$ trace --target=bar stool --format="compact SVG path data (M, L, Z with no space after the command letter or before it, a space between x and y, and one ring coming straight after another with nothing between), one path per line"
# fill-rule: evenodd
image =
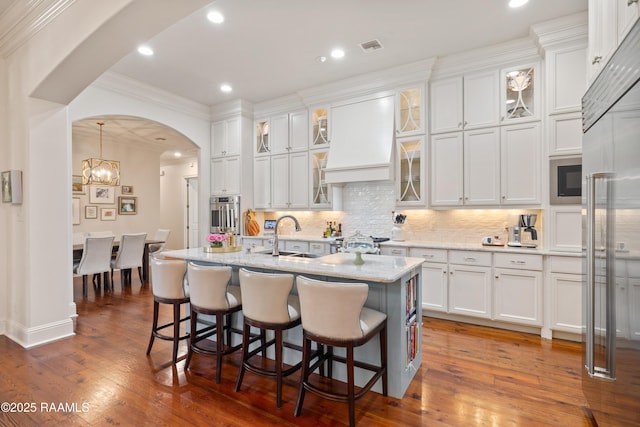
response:
M189 288L191 327L190 331L189 348L184 369L188 370L193 353L216 355L216 384L221 382L222 356L234 352L242 347L242 342L235 346L231 346L231 334L235 333L241 335L243 331L232 327L232 314L241 311L242 305L240 286L231 286L232 267L223 266L206 266L189 263L187 269ZM215 350L206 348L199 344L203 340L205 340L216 335ZM198 314L215 315L215 323L207 322L198 319ZM197 331L198 323L206 326ZM223 342L226 337L226 346ZM254 341L260 337L254 337Z
M348 283L320 281L297 275L296 283L301 306L303 333L303 363L298 396L294 414L298 417L301 413L306 390L327 399L348 403L350 427L355 425L355 400L361 397L382 377L383 396L387 396L387 343L386 314L364 307L368 294L368 285L363 283ZM331 392L321 387L319 383L311 383L310 375L318 366L322 366L325 361L329 362L327 375L331 378L333 360L347 364L347 393ZM380 366L354 360L354 348L366 343L378 334L380 342ZM354 382L354 366L374 372L372 378L356 394ZM312 365L311 341L328 346L326 352L320 355L318 360ZM333 347L342 347L346 349L346 357L333 355Z
M290 343L283 342L283 331L293 328L301 324L298 296L289 294L293 287L293 275L255 272L240 268L239 278L243 301L243 352L242 363L238 376L235 389L236 392L240 390L245 370L260 375L277 378L277 408L281 408L282 400L282 378L290 375L300 368L301 362L287 369L283 368L283 347L301 350L301 347ZM263 341L259 347L249 351L250 330L252 326L261 330L262 335L266 329L274 331L275 337L267 342ZM261 351L264 357L267 347L275 344L275 368L257 366L250 359Z
M179 342L190 337L187 331L184 335L180 335L180 324L189 319L189 316L180 319L181 305L189 302L189 296L188 285L185 284L186 262L183 260L172 260L153 257L151 260L152 282L152 289L154 297L154 308L152 329L149 343L146 354L150 354L155 338L172 341L173 343L173 350L172 361L174 365L177 361L177 354ZM173 319L171 322L158 326L159 305L160 303L173 305ZM161 333L162 329L173 327L173 334L169 335Z

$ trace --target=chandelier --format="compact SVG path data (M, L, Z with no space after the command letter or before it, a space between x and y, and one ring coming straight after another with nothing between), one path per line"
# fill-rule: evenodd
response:
M120 179L120 161L104 160L102 157L102 127L105 122L96 122L100 127L100 145L99 158L92 158L83 160L82 165L82 175L83 185L89 185L94 184L111 186L115 186L119 185Z

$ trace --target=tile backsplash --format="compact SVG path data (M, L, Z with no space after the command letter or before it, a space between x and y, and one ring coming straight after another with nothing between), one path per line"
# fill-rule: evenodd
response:
M505 227L517 224L518 215L526 213L538 214L536 226L538 233L538 244L542 246L542 229L543 219L541 210L508 209L465 209L443 210L409 209L396 209L395 202L394 182L373 182L353 183L345 184L343 191L343 211L338 212L330 211L270 212L264 214L265 219L274 218L286 213L293 214L300 221L304 235L320 237L326 228L326 221L330 220L342 225L343 235L348 236L358 231L366 235L391 237L392 223L392 211L402 212L408 216L406 222L402 227L405 240L415 240L439 243L480 243L485 236L499 236L506 243L509 237ZM284 220L280 226L280 231L283 235L293 233L293 222Z

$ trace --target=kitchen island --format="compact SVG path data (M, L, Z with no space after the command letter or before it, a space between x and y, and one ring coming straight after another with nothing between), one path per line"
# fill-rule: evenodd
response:
M223 253L207 253L201 248L186 249L162 252L164 256L183 259L203 264L216 265L227 265L233 268L232 282L238 285L238 269L243 268L266 272L287 272L296 275L303 275L320 280L339 282L363 282L369 284L369 293L365 306L387 313L388 342L387 346L388 358L388 395L397 398L402 398L421 363L421 267L424 259L418 258L375 255L363 255L364 265L354 265L355 254L340 253L314 258L284 256L274 257L269 254L244 251ZM371 363L379 363L379 342L377 337L355 351L356 359ZM285 335L285 340L302 345L302 330L299 326ZM356 369L356 385L363 386L369 378L369 372ZM301 357L300 353L288 349L285 353L285 363L296 363ZM334 378L346 381L346 371L341 363L334 366ZM372 390L382 392L379 381ZM240 318L233 322L241 322Z

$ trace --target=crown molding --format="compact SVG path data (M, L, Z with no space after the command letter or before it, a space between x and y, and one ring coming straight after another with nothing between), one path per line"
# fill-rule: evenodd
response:
M72 5L77 0L22 0L18 1L13 1L7 9L0 17L0 56L6 58L27 42L32 37L57 17L61 13Z
M302 90L298 93L306 106L343 100L359 96L374 94L384 90L395 89L399 86L429 81L436 58L429 58L423 60L374 72L363 74L339 81Z
M185 114L185 113L198 118L207 120L211 119L210 107L188 99L128 77L118 73L107 71L92 83L89 87L101 88L116 93L150 103Z
M237 99L211 106L211 117L212 121L217 121L235 117L239 115L244 117L253 118L254 108L253 104L243 99Z
M587 46L588 36L588 12L582 12L580 13L571 15L533 25L530 27L530 35L537 43L542 54L547 50L554 48L561 48L574 45L582 45Z

